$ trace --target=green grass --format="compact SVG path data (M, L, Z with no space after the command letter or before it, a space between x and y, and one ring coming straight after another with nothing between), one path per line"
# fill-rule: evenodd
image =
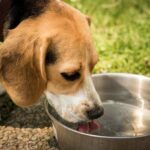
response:
M124 72L140 74L150 76L150 4L149 0L64 0L92 18L92 23L91 28L93 35L94 40L100 59L94 70L94 73L105 72Z

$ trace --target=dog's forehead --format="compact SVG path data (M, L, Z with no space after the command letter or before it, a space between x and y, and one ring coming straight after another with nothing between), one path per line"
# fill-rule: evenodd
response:
M33 20L36 25L37 28L39 28L40 34L50 34L50 35L59 33L59 37L60 35L60 33L69 33L70 36L75 36L73 37L81 36L85 38L85 37L90 36L90 31L89 27L88 22L86 19L86 16L76 9L70 6L65 3L61 2L55 2L52 6L52 3L43 14L38 17L37 17L36 21L35 19Z
M82 62L86 55L86 51L93 48L92 40L91 35L90 28L86 19L86 16L79 11L72 7L62 2L61 3L61 4L53 6L53 7L52 11L50 8L46 11L37 19L38 28L39 35L48 38L52 40L54 44L54 45L58 47L56 49L61 51L61 53L66 60L68 56L68 59L72 58L83 59L81 60Z
M24 34L27 36L37 36L43 38L52 38L60 41L62 38L64 42L66 38L67 41L79 42L78 41L86 43L92 43L91 41L91 37L90 28L87 21L86 16L76 9L65 3L61 1L53 1L55 2L49 4L44 12L38 16L34 17L30 17L21 22L17 28L16 32Z
M86 52L89 51L88 55L91 55L91 52L94 51L93 44L90 31L90 28L86 19L86 16L76 9L65 3L61 1L60 2L56 1L55 0L53 4L48 5L46 10L41 14L35 18L31 17L21 22L21 23L17 28L17 33L20 34L20 33L25 35L24 38L28 38L28 36L33 37L39 37L44 41L43 39L48 39L46 44L50 44L52 40L53 41L55 46L57 46L57 50L62 52L59 54L63 54L63 58L62 56L61 59L69 60L70 62L70 58L73 58L73 60L78 59L78 60L84 62L87 57ZM16 30L15 33L16 35Z

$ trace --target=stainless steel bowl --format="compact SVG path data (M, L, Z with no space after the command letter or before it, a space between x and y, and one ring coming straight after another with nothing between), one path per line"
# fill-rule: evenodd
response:
M50 114L46 103L46 110L48 114L53 121L56 136L61 150L150 150L150 78L142 76L129 74L115 73L109 73L107 74L102 74L94 75L93 79L96 89L100 96L103 102L105 113L103 117L97 120L101 123L101 128L91 134L87 134L79 132L68 127L59 122L55 117Z

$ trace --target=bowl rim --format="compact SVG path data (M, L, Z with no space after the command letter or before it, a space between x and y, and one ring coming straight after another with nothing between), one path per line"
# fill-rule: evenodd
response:
M139 139L143 138L150 137L150 133L144 135L134 136L133 137L127 136L120 137L118 136L114 137L116 136L107 136L97 135L91 134L80 132L74 129L70 128L67 126L58 121L55 117L50 114L47 108L48 102L46 99L44 102L44 105L46 112L50 118L50 120L51 118L54 123L54 120L57 124L70 132L72 132L76 134L83 135L81 136L86 136L96 138L106 139L113 140L124 140ZM141 79L145 79L150 80L150 78L146 76L142 75L135 74L125 73L102 73L100 74L93 74L92 77L105 76L119 76L121 75L123 77L127 76L136 77Z
M141 78L139 79L145 79L150 80L150 77L142 75L143 74L138 74L124 73L96 73L98 74L93 74L92 77L105 76L114 76L112 77L116 76L117 77L118 76L127 77L131 76L129 77L136 77L137 79Z

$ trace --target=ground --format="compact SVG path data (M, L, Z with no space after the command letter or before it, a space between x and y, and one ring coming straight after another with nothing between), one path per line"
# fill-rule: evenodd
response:
M54 137L51 121L49 117L47 115L44 109L43 103L41 100L41 103L33 107L24 109L18 107L14 105L6 94L2 96L0 96L0 150L58 150L57 147L57 143Z
M140 74L150 76L150 4L149 0L64 0L79 9L83 12L91 17L92 21L91 28L94 42L96 47L99 54L100 60L94 69L94 73L111 72L124 72ZM4 96L0 96L0 150L57 150L57 144L53 136L53 131L51 127L51 122L49 118L48 118L42 105L40 105L27 109L23 109L16 106L12 104L7 95L2 95Z

